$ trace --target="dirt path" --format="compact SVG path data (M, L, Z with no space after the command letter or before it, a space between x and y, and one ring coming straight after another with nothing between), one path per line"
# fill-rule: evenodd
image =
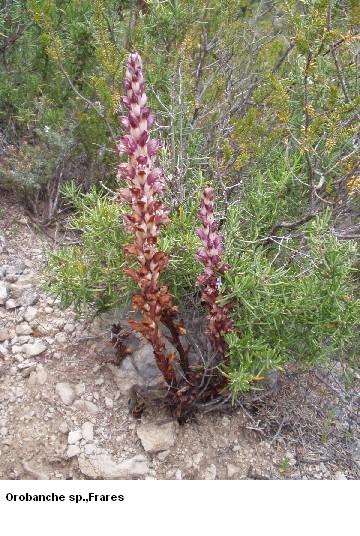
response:
M88 478L195 479L358 478L359 474L360 447L358 421L359 412L358 377L353 375L351 389L346 389L337 363L332 370L303 374L294 372L277 383L275 391L263 402L250 397L245 400L242 407L227 414L199 414L194 421L180 426L158 410L147 410L140 421L134 420L128 413L128 387L151 368L151 355L146 344L140 342L133 356L119 368L112 364L114 351L107 338L114 315L105 315L90 324L78 319L73 311L65 310L42 290L41 274L46 261L46 249L54 246L47 237L36 233L18 204L3 197L0 205L0 479L84 479Z

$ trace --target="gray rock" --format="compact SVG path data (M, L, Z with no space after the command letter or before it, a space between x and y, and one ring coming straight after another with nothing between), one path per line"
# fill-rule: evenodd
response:
M66 455L67 458L72 458L79 455L81 451L80 452L80 448L78 445L72 444L67 448Z
M68 444L75 444L79 442L83 438L81 430L76 430L74 431L70 431L68 435Z
M142 455L137 455L129 459L119 463L114 462L109 454L95 454L88 457L83 456L79 456L78 461L80 471L86 476L91 478L110 479L123 479L141 477L149 473L150 469L146 457Z
M159 425L150 423L148 424L140 424L137 430L137 434L145 451L151 453L156 453L164 450L168 450L174 446L175 442L178 425L173 421L171 422Z
M55 388L56 392L61 400L65 405L71 405L75 399L75 393L73 389L69 383L65 382L59 382L61 383L57 383Z
M95 404L89 401L80 399L74 402L73 406L78 410L90 415L95 415L98 413L99 409Z
M81 429L82 433L82 436L85 441L91 442L93 439L94 434L93 429L94 427L92 423L88 421L83 424Z
M75 330L75 325L70 323L69 323L64 326L64 330L65 332L70 334L71 333Z
M29 335L32 333L32 329L28 323L27 322L23 322L19 324L16 327L15 331L17 335Z
M24 314L24 317L25 321L29 322L33 321L36 317L38 312L36 308L31 306L28 306Z
M121 394L128 395L130 390L133 386L137 384L141 385L144 384L144 380L136 371L134 367L132 367L132 370L125 370L116 366L112 364L106 364L113 374L114 380ZM127 361L126 359L123 361Z
M8 297L8 285L6 285L6 283L2 281L0 281L0 305L4 305Z
M204 471L203 478L205 480L214 480L216 479L217 469L215 465L213 464L209 465L211 466L206 467Z
M27 285L16 284L12 284L10 287L10 291L11 297L12 297L18 300L22 298L23 294L32 289L32 285L27 284Z
M34 289L30 288L24 292L21 297L21 305L26 306L31 306L35 305L38 301L39 299L39 295Z
M6 281L13 283L16 282L20 275L22 274L26 267L25 263L21 262L11 266L7 265L6 267L6 271L5 276Z
M23 345L23 349L27 357L33 357L39 355L45 351L46 351L47 347L46 346L43 342L39 341L35 341L34 343L30 343L26 344Z

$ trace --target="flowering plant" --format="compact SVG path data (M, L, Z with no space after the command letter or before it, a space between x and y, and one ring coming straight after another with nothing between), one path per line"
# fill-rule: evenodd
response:
M168 256L163 252L158 250L158 239L161 227L169 222L168 213L158 196L164 189L164 179L161 169L154 167L154 159L160 147L159 141L150 137L150 130L154 122L154 117L147 104L141 58L137 52L132 52L129 57L124 84L126 96L121 100L128 110L127 115L120 118L124 127L128 130L128 134L122 136L118 145L119 155L128 155L129 161L119 165L118 178L125 180L127 187L118 189L119 199L128 203L132 211L125 215L125 230L134 235L134 241L124 246L126 259L136 258L138 268L128 267L124 272L137 283L140 293L134 295L132 299L133 306L143 314L141 320L129 320L132 329L139 332L152 344L157 365L170 388L175 388L177 381L175 362L176 358L175 352L167 352L160 326L161 322L169 328L172 336L172 341L179 352L180 364L185 374L188 370L187 352L183 348L179 337L185 333L184 324L176 319L177 309L166 286L160 284L159 277L168 264Z

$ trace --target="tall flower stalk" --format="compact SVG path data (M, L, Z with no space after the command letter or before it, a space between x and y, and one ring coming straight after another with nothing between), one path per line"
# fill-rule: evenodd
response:
M202 290L201 300L207 305L208 311L208 334L214 349L225 358L228 348L225 338L226 333L233 331L233 323L230 317L231 303L222 304L221 300L224 296L220 290L221 275L227 271L230 267L228 264L224 264L222 260L223 252L223 237L218 231L218 225L215 220L214 215L214 192L213 188L209 186L204 189L201 198L201 206L199 214L202 225L197 231L197 234L202 241L203 247L198 250L197 255L197 259L204 264L204 269L198 278L198 282Z
M121 100L128 110L127 115L119 118L129 134L122 136L118 145L119 155L128 155L128 162L119 165L118 178L125 181L127 187L118 189L119 198L131 207L131 211L124 216L125 230L134 235L134 241L124 247L127 260L136 259L136 267L131 266L126 269L126 274L134 280L141 291L132 297L133 307L142 313L142 320L129 320L130 327L140 333L152 344L157 365L169 385L173 387L177 385L176 366L175 368L176 352L167 352L160 326L161 321L169 328L175 345L179 352L181 365L185 373L188 367L187 356L181 345L180 336L186 332L182 323L175 320L177 309L173 304L167 287L160 284L159 277L168 264L168 256L163 252L158 250L158 239L161 227L169 222L168 213L159 197L164 187L164 178L161 169L154 166L154 159L160 147L159 141L150 137L150 130L154 122L154 117L147 104L141 58L137 52L132 52L129 57L124 84L126 95Z

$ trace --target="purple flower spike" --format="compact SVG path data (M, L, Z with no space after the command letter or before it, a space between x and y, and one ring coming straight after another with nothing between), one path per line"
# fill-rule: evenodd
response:
M224 335L234 330L233 325L230 315L231 304L219 304L219 299L224 297L219 288L220 275L229 270L230 265L222 263L223 245L223 236L218 233L218 226L214 219L214 192L213 188L209 186L204 189L201 199L201 207L199 212L199 216L202 226L196 232L204 246L197 251L197 259L202 262L205 268L198 278L198 283L202 289L202 301L208 306L208 332L214 349L224 356L228 349Z
M137 270L131 266L124 272L137 283L140 293L133 296L133 306L142 313L142 320L129 320L130 326L136 331L141 333L152 344L157 365L161 371L165 380L172 389L176 386L177 381L173 355L167 352L163 336L160 329L160 322L167 322L176 341L185 331L181 324L174 321L176 310L166 286L161 286L159 280L160 273L166 268L168 261L166 254L158 250L157 242L161 226L169 222L168 213L158 196L164 186L164 179L161 169L153 167L153 160L160 147L159 140L150 139L150 129L155 119L147 104L141 58L137 52L132 52L129 57L124 85L126 96L121 100L128 110L127 115L119 118L128 133L121 137L117 147L120 155L128 155L128 162L119 164L118 179L125 182L126 188L118 188L118 199L128 204L131 211L124 215L124 229L133 235L133 241L124 246L126 259L133 258L137 260ZM187 354L177 345L182 368L186 372L188 368Z

